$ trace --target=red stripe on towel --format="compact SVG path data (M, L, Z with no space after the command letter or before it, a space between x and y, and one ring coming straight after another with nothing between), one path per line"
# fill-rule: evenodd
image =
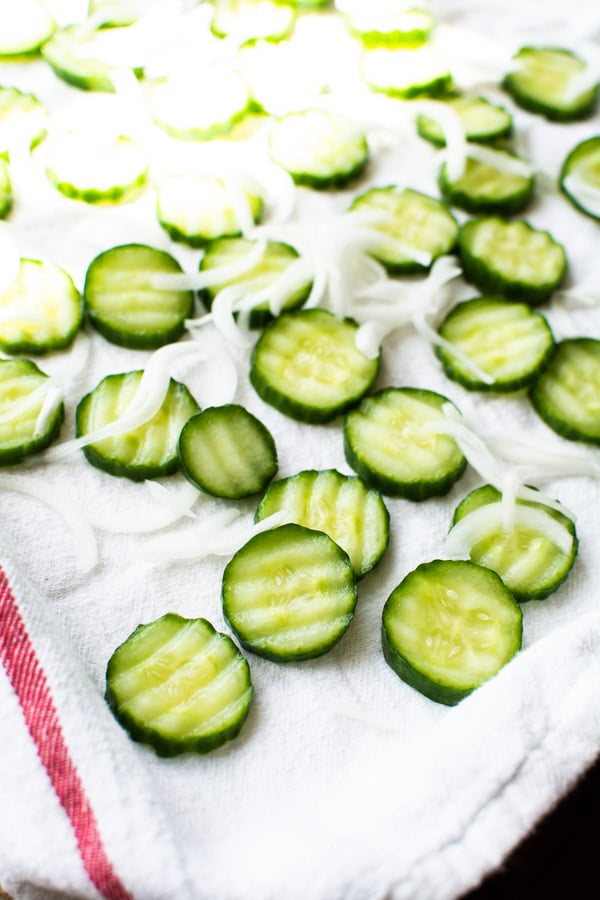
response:
M76 768L67 748L59 718L45 674L33 647L5 572L0 565L0 659L22 707L24 718L42 763L45 767L57 796L71 822L84 868L94 886L108 900L133 900L132 896L123 885L114 871L105 850L94 813Z

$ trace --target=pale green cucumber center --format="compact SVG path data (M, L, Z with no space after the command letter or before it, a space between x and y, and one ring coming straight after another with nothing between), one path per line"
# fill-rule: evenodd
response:
M364 135L354 124L345 118L315 110L296 114L291 114L277 121L272 125L269 138L271 154L276 161L291 173L309 175L319 178L326 178L336 173L351 171L358 167L367 156L367 147Z
M36 423L44 401L45 393L43 387L48 380L46 376L24 367L18 362L13 361L0 364L0 446L7 448L18 445L34 438Z
M547 233L530 229L522 222L503 222L496 219L478 220L471 230L468 245L470 253L475 257L488 262L505 280L536 284L542 284L558 280L564 268L564 253L560 245L556 244Z
M571 54L551 49L537 49L521 52L516 58L520 68L511 76L521 91L543 102L558 106L566 105L571 106L572 102L564 104L571 79L582 72L585 68L585 63Z
M10 14L5 15L0 33L0 55L12 55L31 52L36 49L51 35L54 28L54 24L51 14L39 0L19 0L18 3L11 4Z
M22 260L17 279L0 297L0 343L15 344L24 341L43 344L67 335L76 327L81 315L81 303L79 295L70 277L60 268L50 263L43 263L31 260Z
M460 190L475 196L480 196L494 200L501 200L514 195L525 189L529 183L529 179L522 176L502 172L491 166L472 159L468 159L463 176L450 184L454 190Z
M361 60L361 67L364 79L373 87L382 91L396 91L401 92L419 89L425 90L440 80L449 77L447 65L428 45L415 48L404 48L398 49L378 48L364 51Z
M195 79L176 77L157 85L152 96L152 112L157 123L182 136L207 133L215 129L221 130L229 127L247 108L249 98L247 89L243 81L236 72L220 66L206 72L206 83L214 86L214 90L199 90Z
M173 227L186 236L209 239L223 235L239 233L241 227L229 193L223 181L218 179L191 175L176 175L168 178L159 184L157 191L157 206L158 216L163 224ZM261 198L244 192L245 199L255 220L258 216L261 206Z
M578 343L569 343L559 348L550 366L542 375L536 387L537 392L545 408L549 410L555 418L573 425L583 432L593 437L600 437L600 352L597 345L584 342Z
M81 132L67 132L50 147L47 160L47 171L51 180L59 185L63 184L71 186L76 192L83 194L89 191L96 191L107 194L116 189L122 190L136 185L144 176L146 169L146 158L141 148L131 139L124 137L102 139L97 136Z
M448 101L448 105L458 116L467 140L486 137L504 131L510 123L511 117L506 111L481 98L461 98ZM420 120L425 131L433 138L441 142L445 140L444 133L438 123L424 115Z

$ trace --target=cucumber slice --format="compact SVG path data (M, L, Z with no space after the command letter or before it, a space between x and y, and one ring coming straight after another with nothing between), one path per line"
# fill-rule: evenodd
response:
M568 439L600 445L600 340L582 337L564 340L557 343L548 363L531 388L530 397L536 412L555 432Z
M90 30L86 23L82 25L71 25L55 32L51 39L44 44L41 51L43 57L58 78L70 85L84 91L111 93L115 92L112 74L116 69L124 67L115 54L115 48L111 46L112 36L103 30ZM138 66L128 66L137 76L141 76L143 70Z
M9 354L41 354L65 348L72 342L82 323L83 317L83 301L70 276L61 268L51 263L22 258L16 280L0 297L0 349Z
M126 477L137 482L174 473L178 468L177 444L181 430L189 418L199 411L198 404L184 385L171 379L167 395L159 411L145 424L120 436L108 438L84 446L83 452L89 462L96 467L112 475ZM76 409L76 435L80 437L91 433L117 419L133 399L138 388L143 372L137 371L108 375L81 400Z
M236 236L241 233L241 225L231 195L222 179L214 177L191 175L172 175L160 182L157 188L157 216L160 224L173 240L183 242L193 247L200 247L217 238ZM246 191L242 192L254 222L259 222L262 213L263 201L261 197Z
M230 637L218 632L205 618L187 619L177 614L169 613L154 621L141 625L114 651L108 663L106 675L106 700L114 715L134 740L150 745L158 755L168 757L188 752L205 753L218 748L238 735L250 709L253 693L249 666Z
M155 5L158 0L150 0L150 4L145 0L90 0L88 7L88 17L102 22L101 28L123 27L131 25L138 21L144 10L144 5L148 6Z
M567 261L564 249L547 231L538 230L525 221L507 221L499 217L485 217L478 220L466 222L459 233L459 249L465 277L485 293L501 294L510 299L536 305L546 301L563 280L567 269Z
M134 349L154 349L178 339L183 334L185 321L193 310L193 293L189 291L159 290L152 287L152 276L167 273L181 273L182 269L176 259L164 251L143 244L127 244L112 248L98 255L89 265L84 283L84 299L91 324L110 342Z
M449 91L452 85L452 78L446 62L439 56L429 44L413 48L393 48L379 47L363 50L360 62L360 73L365 82L373 90L404 99L419 97L437 97Z
M250 107L250 96L246 84L237 72L223 65L213 64L202 74L206 85L219 85L218 90L190 90L189 76L174 76L157 84L152 92L151 109L153 121L169 135L178 139L203 141L228 132L246 115Z
M546 505L517 500L517 509L533 508L559 522L573 536L570 550L566 551L555 544L550 537L529 524L516 521L514 530L508 532L502 528L501 493L491 485L485 485L471 492L456 508L452 522L453 526L475 511L491 504L498 505L498 518L485 526L478 520L477 535L469 554L471 561L495 571L500 577L519 602L544 599L552 593L564 582L572 568L577 554L578 542L573 521L562 513Z
M510 592L495 572L470 562L458 560L435 560L419 566L405 577L388 598L383 611L382 643L385 659L401 679L427 697L442 704L455 705L506 665L522 647L522 611Z
M96 133L66 132L50 144L46 158L46 174L51 184L66 197L88 203L115 203L127 198L144 185L147 175L147 165L145 153L137 143L127 136L105 137Z
M231 37L240 44L251 41L264 40L279 41L290 36L294 27L296 15L293 5L275 0L214 0L214 11L210 26L213 34L220 38Z
M517 104L528 111L539 114L552 121L565 122L586 118L593 113L598 93L598 85L573 93L572 87L587 68L586 62L569 50L551 47L530 47L522 47L514 58L517 68L505 76L503 86Z
M28 56L37 53L45 42L50 38L55 28L55 23L50 12L45 4L39 0L19 0L18 3L4 3L5 11L2 28L0 32L0 57L5 58Z
M291 113L273 122L269 134L270 157L290 174L296 184L303 185L316 189L337 189L358 178L366 168L369 158L369 149L365 135L356 125L346 118L320 110Z
M480 297L458 303L446 317L439 328L439 334L447 341L454 345L480 369L493 378L492 384L482 380L464 362L445 347L436 346L436 352L447 376L470 390L505 392L514 391L530 385L544 367L554 346L553 335L547 320L539 313L532 310L528 305L495 297Z
M275 285L293 263L299 259L297 251L285 243L270 241L259 263L242 275L206 288L200 292L200 297L209 310L215 298L224 288L237 285L247 288L248 293L265 291ZM230 265L250 252L256 242L241 238L224 238L210 242L200 263L200 271L208 271ZM312 286L312 280L296 289L292 290L282 303L282 309L288 311L301 307L308 296ZM251 328L258 328L263 326L273 319L268 302L251 309L249 324Z
M43 140L47 132L48 114L44 106L34 94L24 92L14 87L0 87L0 153L10 153L12 148L28 147L32 149Z
M600 136L595 136L579 143L570 151L561 168L559 176L559 184L562 192L576 208L592 218L600 221Z
M357 591L354 573L347 554L325 533L294 524L288 524L257 534L237 552L225 568L222 585L223 614L227 623L243 647L262 657L278 661L292 661L310 659L326 653L343 637L353 617L357 600Z
M349 32L367 47L385 46L390 47L414 47L425 43L431 35L435 22L433 15L429 12L420 8L394 10L389 8L377 9L377 3L370 9L366 9L364 4L338 3L337 7Z
M261 398L286 415L298 420L313 423L324 423L332 420L355 404L372 385L379 371L380 357L370 359L357 349L355 339L358 326L349 319L340 319L326 310L309 309L285 313L266 326L253 351L251 359L250 381Z
M276 446L271 434L264 424L242 406L235 404L228 404L223 406L207 408L191 417L181 431L178 446L180 466L186 478L200 489L212 495L229 499L240 499L257 494L262 491L277 472L278 464Z
M267 490L256 511L255 520L260 521L279 511L285 510L296 524L327 533L348 555L357 579L363 578L378 563L386 551L389 541L389 515L379 491L370 488L357 476L344 475L333 469L321 470L306 470L272 483Z
M461 177L452 181L448 178L447 162L441 168L438 183L441 193L449 203L475 215L492 214L507 216L523 211L530 204L534 187L534 177L530 174L520 174L517 167L521 161L516 155L505 151L496 150L490 159L483 160L467 158L465 170ZM512 162L516 163L515 170L511 171Z
M50 379L32 361L24 359L16 360L0 360L0 465L4 466L16 464L26 457L39 452L49 446L58 436L64 416L64 407L62 402L57 402L51 410L44 409L49 393Z
M357 197L352 204L351 209L380 212L390 217L390 225L373 225L372 227L419 252L429 254L432 262L439 257L451 253L456 244L459 228L456 220L445 204L434 198L408 188L389 186L381 188L374 188ZM428 267L415 260L399 254L384 246L379 252L371 254L385 267L389 274L400 275L424 272Z
M465 471L466 460L455 440L448 435L435 433L431 426L437 421L446 420L442 408L449 400L440 394L425 389L390 387L363 399L359 405L346 416L344 427L344 449L347 462L370 486L389 496L403 497L415 501L422 501L431 497L446 494Z
M5 159L0 158L0 218L5 218L11 211L13 203L12 185L9 166Z
M504 107L492 103L485 98L459 95L444 101L458 117L465 134L466 141L485 143L493 142L509 136L512 132L513 122L511 114ZM420 136L437 146L446 146L446 141L444 132L439 123L425 115L418 115L417 120L417 129Z

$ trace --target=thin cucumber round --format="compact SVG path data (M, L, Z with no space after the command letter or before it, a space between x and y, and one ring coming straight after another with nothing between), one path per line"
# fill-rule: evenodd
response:
M55 32L51 39L44 44L41 51L43 57L58 78L71 86L85 91L113 93L115 89L112 76L116 66L111 62L104 46L105 36L102 30L90 32L86 26L71 25ZM137 67L132 67L133 71L140 76L141 70Z
M152 93L151 108L154 121L169 135L177 139L203 141L229 132L249 112L250 100L248 88L238 72L223 65L214 65L205 72L205 85L219 84L218 92L205 89L190 91L189 76L174 76L157 84Z
M248 663L229 636L218 632L205 618L187 619L169 612L157 620L141 625L114 651L107 665L106 678L106 701L117 719L133 739L151 746L159 756L168 757L188 752L205 753L214 750L237 736L248 714L254 694Z
M433 15L427 10L417 8L411 9L407 8L395 11L377 10L365 10L364 4L343 4L338 3L337 7L349 32L367 47L385 46L390 47L412 47L421 45L427 41L433 29L435 22Z
M420 253L430 254L432 262L437 258L452 252L456 244L459 229L457 221L443 202L417 191L392 185L387 187L373 188L358 196L351 205L352 210L381 213L389 217L389 224L372 226L377 230ZM428 267L388 246L382 245L381 249L372 254L386 269L391 276L425 272Z
M352 620L357 600L356 580L348 555L325 533L294 524L288 524L256 535L236 553L224 570L222 586L223 617L243 647L258 655L277 661L293 661L310 659L326 653L342 638Z
M18 3L5 4L2 28L0 32L0 58L7 59L33 55L37 53L46 41L50 38L56 27L53 17L46 4L40 0L19 0Z
M600 221L600 135L580 142L569 153L563 163L559 175L559 181L560 189L570 202L580 211L592 218Z
M363 578L378 563L386 551L389 541L389 515L379 491L370 488L357 476L344 475L333 469L321 470L304 470L292 476L274 482L270 485L257 508L255 519L259 521L281 510L285 510L296 524L327 533L348 554L357 579Z
M567 439L600 445L600 340L582 337L563 340L556 344L550 359L530 390L530 396L534 409L549 427Z
M446 494L465 471L466 459L454 439L445 434L435 433L435 422L446 420L442 408L448 401L446 397L426 389L390 387L363 399L359 405L346 416L344 427L344 449L347 462L370 486L389 496L403 497L415 501L422 501L431 497Z
M102 21L101 28L110 28L123 27L131 25L138 21L143 12L143 3L137 0L105 0L90 0L88 7L88 17L92 17ZM146 5L150 7L154 1L154 5L158 0L151 0Z
M298 420L313 423L324 423L332 420L357 403L373 383L379 371L380 357L370 359L357 349L355 339L358 328L356 323L348 319L341 319L326 310L310 309L285 313L266 326L253 351L251 359L250 381L261 398L284 414Z
M278 2L278 0L217 0L211 22L211 30L215 36L222 38L230 37L240 43L262 40L279 41L289 37L294 27L296 16L293 4Z
M550 537L529 524L516 521L513 531L503 529L500 503L502 496L498 490L490 485L485 485L471 492L456 508L452 524L456 524L475 511L491 504L498 505L498 518L485 527L479 520L477 524L477 532L469 553L471 561L491 569L497 573L519 602L544 599L555 591L565 581L573 566L578 551L578 542L573 521L561 512L545 505L518 500L516 509L533 508L559 522L573 536L570 550L566 551L557 545Z
M546 231L541 231L524 221L508 221L499 217L485 217L465 223L461 228L458 244L465 277L485 293L504 295L509 299L537 305L546 301L561 283L567 271L567 260L564 248Z
M0 360L0 466L12 465L31 455L39 452L49 446L58 436L64 417L64 407L62 401L58 401L46 414L44 407L47 402L49 379L32 361L24 359Z
M402 680L433 701L448 705L455 705L477 688L498 673L520 650L522 641L522 610L497 573L468 561L452 560L435 560L419 566L405 577L388 598L383 611L382 641L385 659Z
M447 162L441 166L438 182L441 194L449 203L474 215L494 215L509 216L521 212L529 205L533 195L534 185L534 175L515 172L504 171L498 166L490 162L467 158L464 172L459 179L449 180ZM503 151L497 151L500 165L503 157L508 162L519 159L514 154Z
M443 345L435 348L447 376L470 390L501 392L515 391L530 385L544 367L554 346L553 334L545 317L531 309L529 305L499 298L486 296L463 301L453 308L439 327L439 334L458 349L480 369L494 380L487 382Z
M566 122L586 118L593 113L597 100L598 86L587 88L570 97L572 81L586 71L587 65L585 61L569 50L552 47L536 47L528 46L520 49L514 58L515 68L504 77L503 86L517 104L528 111L541 115L551 121Z
M202 247L212 240L224 237L238 236L241 232L241 225L231 196L224 181L215 177L182 174L170 176L159 183L156 193L158 221L173 240L183 242L193 247ZM263 201L260 196L244 191L243 198L248 207L249 213L254 222L259 222L263 207Z
M49 145L46 158L46 175L51 184L66 197L88 203L116 203L130 197L145 184L147 175L147 163L145 153L136 142L125 136L102 138L95 132L91 133L70 131L63 134Z
M419 47L395 48L379 47L363 50L360 63L361 76L371 89L380 92L403 99L410 99L418 97L437 97L449 91L452 85L452 78L446 62L427 43Z
M70 276L61 268L51 263L22 258L16 280L0 297L0 349L9 354L28 354L37 355L62 349L70 345L81 326L83 318L83 301Z
M369 160L369 147L364 133L353 123L344 117L320 110L291 113L274 121L269 132L269 146L271 157L292 176L295 183L317 189L337 189L358 178L364 172Z
M262 492L278 471L277 451L272 435L263 423L242 406L235 404L228 404L218 407L210 407L192 416L183 427L178 444L180 466L186 478L200 489L212 495L229 499L239 499L255 495Z
M112 475L126 477L137 482L174 473L179 467L177 448L180 433L187 420L199 411L198 405L186 387L172 379L165 399L160 409L151 419L141 426L124 434L88 444L83 449L86 459L94 466ZM89 393L81 400L76 409L76 437L85 436L115 421L123 412L134 398L142 377L142 370L108 375Z
M203 289L199 295L207 309L211 309L215 297L225 288L237 285L246 290L248 294L262 292L274 287L292 264L300 258L297 251L289 245L281 242L269 241L261 260L249 270L242 275ZM243 238L222 238L210 242L200 263L200 271L206 272L232 264L252 251L256 242ZM281 304L281 310L288 311L301 307L309 295L313 283L309 281L290 291ZM269 302L266 300L250 310L249 323L250 328L261 328L273 319L269 306Z
M32 149L40 143L47 133L48 113L41 101L33 94L24 92L14 87L0 87L0 153L9 153L13 147L20 148L24 146Z
M5 218L10 213L13 204L12 181L11 182L9 163L4 159L0 157L0 218Z
M154 349L178 339L183 334L185 321L193 310L193 293L189 291L160 290L152 286L152 276L157 275L183 272L175 258L164 251L143 244L127 244L112 248L100 254L90 263L85 277L84 298L88 315L94 328L113 343L134 349Z
M512 132L513 122L511 114L502 106L494 104L482 97L464 96L460 95L443 101L457 116L464 131L466 140L481 143L488 143L498 141L509 136ZM444 132L439 123L424 114L417 116L417 129L420 136L437 146L446 146L446 141Z

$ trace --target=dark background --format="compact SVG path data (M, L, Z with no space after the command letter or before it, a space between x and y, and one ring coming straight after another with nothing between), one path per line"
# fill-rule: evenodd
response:
M460 900L556 900L566 898L591 898L600 897L598 882L598 861L600 857L600 757L594 765L578 782L566 798L540 822L530 835L516 848L500 869L493 873L476 889L464 895Z

